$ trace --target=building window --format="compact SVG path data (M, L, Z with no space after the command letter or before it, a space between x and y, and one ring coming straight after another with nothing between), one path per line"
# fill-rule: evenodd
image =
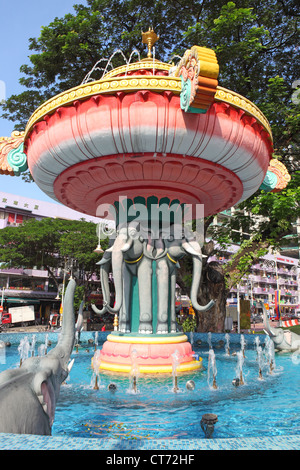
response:
M13 213L9 213L8 216L8 225L19 224L21 224L23 221L23 215Z

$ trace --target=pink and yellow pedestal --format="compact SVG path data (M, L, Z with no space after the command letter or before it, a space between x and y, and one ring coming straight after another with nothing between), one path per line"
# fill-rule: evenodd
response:
M132 366L132 352L136 350L136 361L139 367L140 373L150 374L165 373L172 373L173 363L172 355L177 351L180 362L177 368L177 372L181 372L199 370L202 366L202 359L195 359L195 355L186 335L180 333L176 334L160 335L120 334L122 333L114 332L109 335L101 350L100 363L100 370L105 370L115 372L119 372L130 373Z

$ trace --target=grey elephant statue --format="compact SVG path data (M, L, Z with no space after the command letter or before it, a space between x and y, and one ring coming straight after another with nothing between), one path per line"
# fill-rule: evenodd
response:
M72 363L68 365L73 348L75 336L75 324L73 303L76 284L74 280L69 280L64 300L64 315L62 328L57 345L45 356L29 358L23 362L20 368L7 370L0 374L0 432L6 433L27 434L50 435L61 384L67 377Z
M158 289L158 294L157 333L165 334L168 333L168 308L170 308L170 327L171 333L176 333L176 327L175 293L176 287L176 269L180 267L179 262L187 253L193 256L193 273L190 297L193 307L200 312L206 311L213 307L215 302L212 299L207 305L203 306L198 304L197 295L200 284L202 269L202 253L200 244L195 240L186 238L183 233L181 238L175 238L172 232L177 233L175 229L171 227L169 235L165 239L161 239L162 233L156 242L160 247L162 254L159 258L153 257L148 250L144 251L145 256L156 260L156 270ZM169 302L170 297L170 307L168 306Z
M286 352L292 352L300 350L300 336L289 330L285 330L281 328L274 328L270 326L270 324L265 306L261 303L263 311L263 317L264 329L265 331L273 342L276 350Z
M134 224L119 229L118 234L112 246L106 250L100 263L96 263L100 265L100 277L104 303L101 311L95 305L91 305L94 312L101 315L106 312L115 313L120 312L119 329L122 332L127 333L131 332L130 325L131 295L132 289L133 276L138 277L139 289L139 304L140 310L139 333L152 333L152 260L143 256L144 252L144 240L137 236L137 232ZM114 308L109 305L110 296L109 289L109 272L112 266L116 295Z
M101 311L92 305L93 310L98 314L102 314L107 311L114 313L120 311L120 322L119 326L120 332L130 333L132 291L133 277L137 276L139 289L139 327L138 332L144 334L151 334L153 331L152 278L154 265L157 282L157 319L156 334L168 334L170 325L170 333L176 333L175 293L176 283L176 268L180 259L187 254L193 255L193 278L191 290L191 300L194 308L200 311L209 310L214 305L214 301L210 301L206 306L200 306L197 300L197 294L200 284L202 268L202 257L201 248L198 242L194 240L187 240L183 235L181 239L175 239L173 235L166 239L162 229L158 229L151 232L141 230L138 232L135 223L130 223L129 225L121 228L113 245L107 250L99 264L104 302L104 306ZM108 279L111 266L112 265L116 294L116 301L113 309L109 304L109 288Z

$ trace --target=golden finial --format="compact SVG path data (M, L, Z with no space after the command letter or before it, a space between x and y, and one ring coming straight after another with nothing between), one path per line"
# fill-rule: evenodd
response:
M149 27L149 29L146 33L142 32L142 41L143 43L148 45L148 52L147 57L150 58L152 57L151 50L153 46L159 38L159 37L154 31L154 30Z

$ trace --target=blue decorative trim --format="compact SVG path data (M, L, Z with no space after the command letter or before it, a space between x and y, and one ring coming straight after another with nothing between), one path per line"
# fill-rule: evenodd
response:
M275 173L272 172L268 170L262 183L259 189L263 190L267 192L268 192L275 188L277 184L278 179Z
M7 161L13 170L15 175L18 176L23 172L27 170L28 168L27 160L27 156L24 152L24 143L21 143L16 149L10 150L10 151L7 156Z

